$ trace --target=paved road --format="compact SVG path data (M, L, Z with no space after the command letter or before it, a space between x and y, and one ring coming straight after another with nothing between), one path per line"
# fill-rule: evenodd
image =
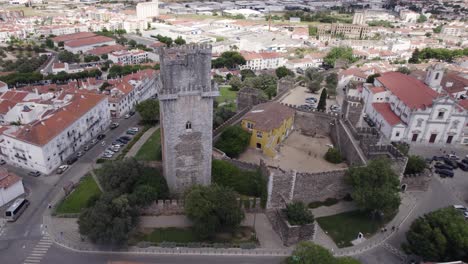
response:
M61 175L54 174L35 178L27 175L27 171L23 169L5 165L10 170L23 177L23 182L25 187L29 192L27 199L30 200L30 206L16 222L7 224L3 233L0 237L0 263L19 263L26 258L33 248L36 247L44 235L42 227L42 217L49 203L62 188L64 184L72 179L75 182L91 168L95 163L96 158L100 156L104 148L100 144L96 144L92 149L87 152L67 171ZM139 120L138 114L131 118L126 120L124 119L117 121L121 124L117 129L106 132L106 142L110 142L125 132L128 127L135 126ZM8 260L7 262L3 262L3 260Z

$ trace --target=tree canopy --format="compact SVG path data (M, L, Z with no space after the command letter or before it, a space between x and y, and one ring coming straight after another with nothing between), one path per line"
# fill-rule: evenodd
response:
M408 157L408 161L405 170L404 174L415 174L423 172L426 167L426 163L424 159L420 156L412 155Z
M174 40L174 43L178 45L182 45L186 44L186 41L180 36L178 37Z
M225 67L229 69L235 68L240 65L244 65L246 62L245 58L238 52L232 51L226 51L221 54L221 56L212 61L212 67L215 68L223 68Z
M285 207L284 212L285 213L289 223L292 225L304 225L309 224L314 222L314 217L307 207L303 202L297 201L286 205L286 209Z
M390 214L396 211L400 205L399 188L399 179L395 172L391 168L389 160L385 159L377 159L369 162L367 166L363 167L353 167L348 170L348 178L353 188L352 197L357 204L362 209L374 212L380 212L386 214Z
M160 110L159 105L159 101L150 99L148 99L137 104L136 106L136 110L140 115L142 119L145 123L149 123L153 124L159 121L159 116Z
M80 60L79 55L71 53L71 52L64 50L66 51L61 51L58 55L58 60L62 62L70 63L79 62Z
M239 156L248 147L250 140L250 133L249 133L238 126L231 126L223 131L219 139L215 144L216 148L220 149L230 157L235 158Z
M310 92L314 93L318 92L321 88L321 84L323 80L323 75L315 69L313 68L308 68L305 72L305 76L306 86Z
M237 194L231 189L214 184L210 186L194 186L187 191L185 197L185 212L188 217L194 224L193 228L196 234L201 238L209 238L222 228L224 230L232 230L238 227L245 216L237 201Z
M277 78L274 76L267 74L261 74L259 75L254 77L248 78L245 79L243 83L243 87L247 87L254 88L264 91L264 92L268 97L270 99L275 96L276 96L277 84Z
M348 62L349 63L355 62L356 60L357 59L353 57L353 52L352 48L348 47L333 47L329 52L324 58L324 63L328 64L326 65L334 66L336 61L339 60L344 60Z
M416 219L411 225L410 230L406 233L407 243L402 245L405 251L421 256L425 261L444 262L461 260L468 261L468 223L464 218L460 212L453 208L444 208L430 213Z
M308 242L300 242L289 258L287 258L286 263L291 264L360 264L359 261L349 257L345 257L335 258L331 252L325 248L319 245L306 241Z
M293 77L295 76L294 72L290 70L284 66L280 66L282 67L278 67L275 71L276 75L277 76L279 80L280 79L284 77L289 76Z
M443 48L424 48L423 50L415 49L413 52L412 56L409 60L410 63L418 63L422 60L433 59L441 60L449 62L451 62L456 58L464 56L468 56L468 48L452 50L447 49Z

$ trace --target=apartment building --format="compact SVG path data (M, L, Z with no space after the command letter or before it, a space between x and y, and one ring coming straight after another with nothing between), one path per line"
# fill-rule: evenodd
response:
M20 103L1 97L1 105L5 101L9 101L11 106L6 109L5 120L10 121L16 116L17 120L1 127L0 153L11 165L48 174L64 162L88 141L103 131L110 123L110 115L107 96L99 94L88 93L73 89L55 93L50 92L42 95L32 94L38 99L32 100L27 100L28 95L21 94L23 98Z
M108 59L115 63L123 65L136 64L138 64L144 62L149 59L148 58L148 52L141 50L122 50L118 51L114 51L108 55Z
M246 64L240 67L242 69L260 70L267 69L275 69L281 66L284 66L286 61L282 54L275 52L241 52L242 56L246 59Z

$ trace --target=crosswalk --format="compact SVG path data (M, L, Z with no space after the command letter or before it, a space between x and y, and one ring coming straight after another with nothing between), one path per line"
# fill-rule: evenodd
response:
M53 243L49 236L47 234L42 237L42 238L36 245L32 251L26 259L25 258L24 264L36 264L40 263L42 259L47 253L47 252L52 245Z
M2 218L0 218L0 236L2 236L5 231L6 224L6 220Z

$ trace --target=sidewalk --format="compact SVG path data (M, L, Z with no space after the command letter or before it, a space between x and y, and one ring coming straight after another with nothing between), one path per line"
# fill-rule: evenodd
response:
M323 246L333 251L336 256L348 256L360 254L381 245L394 234L398 231L398 228L403 224L416 206L417 199L409 192L402 194L402 201L397 214L386 226L388 231L383 233L379 232L375 234L361 243L355 246L343 248L337 248L335 243L331 239L321 228L317 228L317 233L312 241ZM394 225L397 229L397 230L392 232L392 228Z
M350 211L353 211L357 209L357 205L353 202L341 201L340 202L334 205L330 206L322 206L317 208L311 209L312 212L315 218L316 218L333 215Z
M159 129L159 125L152 127L145 132L140 138L132 147L127 153L125 156L126 158L133 157L135 156L144 143L146 143L146 142L157 129Z

